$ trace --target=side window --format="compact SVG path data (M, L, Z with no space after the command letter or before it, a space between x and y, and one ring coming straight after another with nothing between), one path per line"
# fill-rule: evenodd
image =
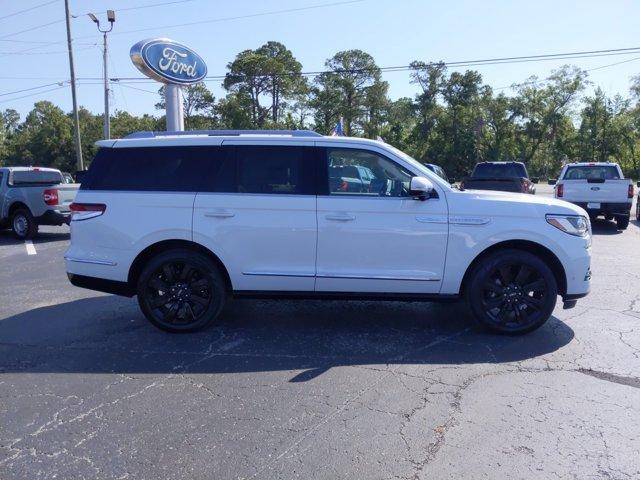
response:
M413 175L395 162L383 156L371 151L354 149L336 149L329 148L327 152L327 159L329 191L330 195L374 196L391 197L405 197L409 196L410 181ZM365 176L361 178L352 175L353 170L366 172Z
M237 192L243 193L315 195L315 157L314 148L310 147L286 146L236 146L236 158L238 171Z
M134 148L103 148L99 150L81 184L81 189L86 190L155 191L172 191L195 192L199 190L203 175L207 168L207 159L202 156L193 154L198 147L138 147Z

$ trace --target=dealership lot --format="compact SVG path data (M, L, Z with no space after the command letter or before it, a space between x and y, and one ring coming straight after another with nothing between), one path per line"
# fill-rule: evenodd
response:
M238 301L228 305L222 322L207 331L185 335L165 334L148 325L134 300L73 288L66 279L62 257L69 240L67 227L44 227L32 246L14 240L8 231L0 234L0 478L543 478L634 478L640 476L640 260L640 226L633 220L625 232L618 232L613 222L598 221L594 226L592 293L571 310L557 309L546 326L525 337L491 336L474 326L464 305L384 302ZM538 194L550 195L550 187L539 184Z

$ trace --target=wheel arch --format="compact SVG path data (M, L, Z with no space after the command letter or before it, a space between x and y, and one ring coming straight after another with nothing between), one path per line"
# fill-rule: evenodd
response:
M147 261L160 253L177 248L181 248L191 250L203 254L211 259L218 267L224 278L226 287L230 293L232 290L232 285L229 273L220 258L210 250L202 245L192 241L175 239L160 241L148 246L138 254L129 268L127 284L134 289L140 275Z
M477 255L470 264L466 270L461 283L460 291L460 295L465 295L468 282L472 271L481 261L489 255L497 251L508 249L515 249L524 251L534 254L546 262L550 267L556 280L558 287L558 293L562 295L566 294L567 288L567 282L565 270L561 262L555 254L546 247L538 243L528 240L507 240L491 245Z
M28 211L33 215L33 214L30 209L24 202L20 201L16 201L10 205L8 211L8 218L10 219L13 214L16 210L24 208Z

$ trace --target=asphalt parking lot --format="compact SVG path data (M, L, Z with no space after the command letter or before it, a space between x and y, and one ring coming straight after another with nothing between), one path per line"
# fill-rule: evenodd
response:
M561 302L546 326L522 338L489 335L472 324L465 305L385 302L237 301L227 307L222 323L202 333L169 335L153 328L139 312L136 301L72 287L66 278L62 256L69 239L67 227L44 227L31 248L2 231L0 239L0 479L63 478L259 479L292 478L547 479L551 478L608 479L640 478L640 225L633 219L627 231L618 232L613 222L598 221L594 226L592 293L571 310L562 310ZM549 187L540 185L539 192L549 194Z

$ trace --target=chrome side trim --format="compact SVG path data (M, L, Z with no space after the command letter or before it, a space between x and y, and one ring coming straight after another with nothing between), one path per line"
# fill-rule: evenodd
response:
M348 275L336 274L326 275L320 274L316 276L319 278L348 279L382 280L388 280L411 281L419 281L436 282L442 279L435 277L405 277L383 276Z
M447 217L445 216L416 216L415 218L418 222L425 223L445 224L448 223Z
M303 277L301 278L315 277L315 273L296 273L274 272L264 272L248 271L246 272L242 272L243 275L252 276L266 276L289 277Z
M117 264L116 262L88 259L83 259L72 257L66 257L65 255L64 259L71 262L81 263L92 264L103 265L112 266L116 266Z
M490 218L484 217L471 217L453 216L448 219L451 224L464 225L484 225L490 223Z

